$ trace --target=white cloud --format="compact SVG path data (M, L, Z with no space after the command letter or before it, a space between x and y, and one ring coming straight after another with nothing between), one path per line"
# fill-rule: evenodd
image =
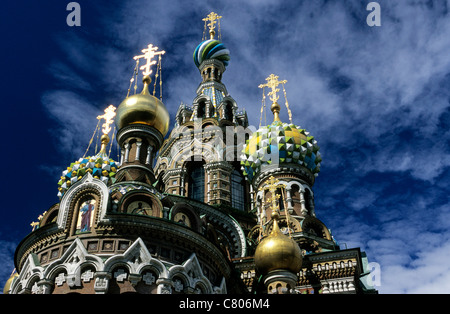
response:
M51 128L51 132L57 142L57 150L65 153L66 157L71 157L77 159L83 155L89 143L90 138L94 132L97 122L96 118L101 112L96 107L89 103L80 95L73 92L63 90L47 91L42 97L42 103L52 119L57 123Z
M381 265L381 287L379 288L381 293L401 293L424 294L446 294L450 293L450 266L447 262L450 249L450 240L434 247L431 247L426 250L419 252L419 257L413 261L410 265L406 266L398 263L392 263L385 266Z

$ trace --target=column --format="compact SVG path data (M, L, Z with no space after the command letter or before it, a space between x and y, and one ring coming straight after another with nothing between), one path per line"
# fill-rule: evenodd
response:
M290 215L291 213L292 215L294 207L293 209L291 191L291 187L289 186L290 187L286 187L286 197L287 205L287 209Z
M153 148L150 144L147 149L146 164L149 165L151 164L153 151Z
M129 155L130 151L130 145L131 144L127 143L124 145L125 149L125 153L124 162L128 162Z
M137 141L136 143L137 147L136 152L135 161L139 161L141 147L142 145L142 141Z
M301 214L302 216L306 216L307 214L307 210L305 204L304 192L303 191L299 191L300 199L301 210Z

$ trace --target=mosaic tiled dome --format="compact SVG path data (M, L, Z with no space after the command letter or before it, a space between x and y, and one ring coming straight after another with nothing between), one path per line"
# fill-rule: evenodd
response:
M293 124L283 123L275 120L272 124L261 128L254 133L247 142L241 154L241 164L244 175L250 180L260 171L262 165L292 163L304 166L308 169L316 176L320 170L321 157L319 151L319 147L316 140L305 130Z
M199 67L201 63L205 60L210 59L216 59L221 61L226 67L230 59L230 53L228 49L218 40L211 39L202 42L197 46L195 50L193 55L194 61L197 67Z
M115 177L118 167L113 159L110 158L105 154L100 153L95 156L82 158L70 164L70 166L62 172L62 175L58 183L58 197L61 199L67 189L73 184L82 178L88 171L95 178L102 180L105 184L109 185L115 183Z

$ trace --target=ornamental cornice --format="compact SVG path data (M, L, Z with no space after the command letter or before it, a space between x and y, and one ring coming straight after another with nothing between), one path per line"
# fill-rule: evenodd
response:
M253 180L254 186L257 187L266 179L271 176L277 176L285 174L293 175L291 174L296 174L300 176L305 182L307 184L312 187L314 185L315 179L314 174L306 168L302 166L293 164L287 165L289 164L281 164L277 165L266 165L262 166L260 170Z
M117 141L121 146L122 141L129 137L133 136L137 136L138 133L144 133L151 136L157 140L159 148L162 145L164 138L162 134L159 131L152 127L142 124L134 124L124 127L118 131L117 136Z
M16 250L15 257L15 265L19 273L26 260L26 257L30 254L54 245L61 243L66 239L66 235L64 231L58 228L56 223L52 224L46 225L34 231L27 236L18 246Z

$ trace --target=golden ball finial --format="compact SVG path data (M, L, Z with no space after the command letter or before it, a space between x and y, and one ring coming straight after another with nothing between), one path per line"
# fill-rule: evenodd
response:
M281 232L278 225L278 219L279 215L275 210L272 214L273 220L273 227L271 233L259 243L255 251L254 260L257 268L260 273L264 275L274 270L287 270L296 273L301 270L302 262L302 256L301 251L297 243L292 239Z
M101 143L106 145L107 144L109 143L110 139L108 135L109 134L103 134L101 137Z
M145 75L143 78L143 83L149 85L151 82L151 77L149 75Z

